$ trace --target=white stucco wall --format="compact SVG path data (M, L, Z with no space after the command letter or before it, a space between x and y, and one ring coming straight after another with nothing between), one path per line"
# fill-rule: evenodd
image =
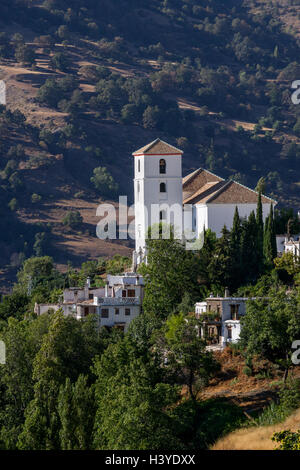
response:
M232 227L235 210L236 206L238 209L240 218L250 217L249 216L252 211L256 212L257 204L215 204L209 203L207 206L207 223L206 228L209 228L216 233L217 237L221 237L221 231L225 224L229 231ZM271 205L269 204L263 204L263 217L264 221L269 214Z
M159 222L159 211L167 208L173 206L176 211L176 215L171 215L170 223L177 225L177 217L180 218L180 227L182 224L182 184L181 155L143 155L141 156L134 156L135 162L135 175L134 184L135 206L135 225L136 251L138 252L141 247L144 251L145 245L145 239L149 226ZM159 162L163 158L166 162L166 174L160 174ZM162 205L162 208L157 208L155 216L151 210L151 204ZM161 194L160 190L160 183L166 183L166 192ZM140 171L138 171L138 161L140 161Z
M103 305L103 307L98 307L98 310L100 326L106 326L111 327L117 324L125 323L124 330L127 331L130 322L140 314L141 307L138 305L119 306L117 305ZM101 308L105 308L109 310L108 318L102 318L101 313ZM125 315L125 308L130 308L130 315ZM119 310L119 314L115 314L117 307Z

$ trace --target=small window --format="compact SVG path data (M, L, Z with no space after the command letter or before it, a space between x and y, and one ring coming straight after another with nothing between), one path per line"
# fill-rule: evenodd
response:
M159 170L160 174L165 174L166 172L166 161L163 159L161 159L159 163Z
M231 319L234 320L238 319L239 308L239 304L231 304L230 307Z
M135 297L135 290L133 289L129 289L128 292L128 297L133 298Z
M104 307L101 311L101 317L104 318L109 318L109 309L105 308Z
M166 220L166 211L162 210L159 215L160 221Z
M166 183L160 183L160 193L165 193L166 191Z
M126 290L122 290L122 296L123 298L127 297L127 291Z
M115 308L115 315L119 315L119 308Z
M138 160L138 172L140 172L140 160Z
M229 326L227 327L228 335L228 339L232 339L232 330L231 326Z
M89 298L90 300L93 299L93 294L89 294Z
M130 308L125 308L125 316L130 316Z

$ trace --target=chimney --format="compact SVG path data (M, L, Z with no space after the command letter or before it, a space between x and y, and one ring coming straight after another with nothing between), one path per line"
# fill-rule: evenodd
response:
M86 285L89 289L91 286L91 281L90 277L87 277L86 281Z
M226 287L225 290L224 297L226 298L230 297L230 293L228 287Z
M105 296L106 298L109 297L109 283L107 280L105 283Z

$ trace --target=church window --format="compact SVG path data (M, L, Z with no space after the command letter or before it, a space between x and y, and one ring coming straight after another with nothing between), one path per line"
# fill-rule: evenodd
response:
M166 172L166 161L163 159L161 159L159 163L159 170L160 174L165 174Z
M166 191L166 183L160 183L160 193L165 193Z
M163 210L161 211L160 212L160 217L159 215L160 221L167 219L166 218L166 214L164 210Z
M137 185L137 189L138 201L140 198L140 183L138 180Z

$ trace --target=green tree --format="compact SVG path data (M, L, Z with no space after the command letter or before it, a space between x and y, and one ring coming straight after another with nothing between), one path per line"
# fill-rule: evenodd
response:
M242 275L242 279L246 282L253 282L257 279L259 271L258 270L258 255L259 251L258 248L258 234L256 219L254 211L252 211L247 221L244 221L242 225L241 250L241 256L243 272Z
M93 430L95 413L96 411L93 387L91 387L86 376L80 375L74 385L67 377L65 384L60 389L58 397L58 414L60 419L61 427L59 432L60 442L60 446L62 450L89 450L92 445Z
M1 366L0 387L1 391L0 404L0 442L2 441L7 450L12 450L17 448L17 441L23 426L25 420L24 413L34 394L32 374L34 358L40 347L44 336L48 330L50 317L47 315L43 315L34 321L26 320L19 321L15 318L9 318L7 324L1 329L0 338L5 342L6 348L6 364Z
M176 377L176 381L187 385L191 399L195 404L198 391L206 385L209 379L218 369L218 365L210 352L206 352L206 345L204 341L199 338L201 327L201 322L192 316L186 316L182 313L172 315L167 319L165 327L165 340L161 345L162 358L166 357L167 361L166 369Z
M257 232L258 241L257 244L258 254L257 252L258 264L259 262L258 268L259 272L262 272L264 263L264 254L263 250L264 240L264 228L263 217L262 198L261 191L259 191L258 198L256 214Z
M237 206L235 210L232 229L230 233L230 241L231 263L231 284L234 291L237 286L238 288L241 281L242 266L241 255L241 237L242 233L241 220L239 214Z
M62 222L63 224L64 225L69 227L73 229L77 229L78 228L82 225L83 219L79 211L69 211L64 217Z
M226 287L233 288L232 269L231 271L232 263L231 240L229 230L224 226L221 232L221 237L217 240L214 254L208 267L208 271L210 276L211 283L217 286L217 288L222 288Z
M199 298L200 290L198 283L198 264L197 259L193 252L186 250L180 240L175 239L173 230L171 229L169 239L162 239L162 231L159 239L154 239L148 238L147 242L147 265L143 265L140 269L145 278L145 292L143 305L144 311L157 317L162 320L175 310L182 300L185 292L189 292L194 302ZM163 228L168 230L168 226L164 224L164 228L161 224L159 229ZM151 230L155 230L154 226Z
M34 395L33 399L26 408L24 426L18 442L18 449L45 450L61 449L60 437L61 423L58 408L58 398L60 387L65 384L65 379L69 378L72 383L76 382L80 374L85 374L89 373L92 359L96 354L101 352L96 320L88 323L88 327L85 326L85 322L80 322L72 317L64 317L62 313L58 311L52 315L48 333L43 337L42 346L35 357L33 365Z
M295 292L286 293L284 287L280 289L276 288L270 288L268 297L262 298L258 298L249 302L247 306L247 313L242 320L241 341L241 345L246 351L247 355L251 356L255 354L267 359L274 363L279 365L284 371L284 379L287 380L289 369L292 364L291 360L292 350L292 342L300 338L300 311L299 294Z
M115 195L118 189L118 185L114 180L112 176L109 172L106 167L98 167L93 170L93 175L90 179L90 180L93 184L99 193L100 195L105 196L112 196L111 197Z
M277 252L276 237L274 221L273 206L271 203L270 213L266 220L265 224L264 237L263 247L266 266L271 267L273 266L273 261L277 256Z
M179 424L172 416L172 406L179 400L179 388L162 382L162 369L152 361L148 354L140 355L130 339L125 339L115 345L109 346L107 350L95 364L95 373L97 378L95 386L95 392L97 407L95 422L94 447L98 449L132 450L155 449L179 449L183 447L178 435Z

